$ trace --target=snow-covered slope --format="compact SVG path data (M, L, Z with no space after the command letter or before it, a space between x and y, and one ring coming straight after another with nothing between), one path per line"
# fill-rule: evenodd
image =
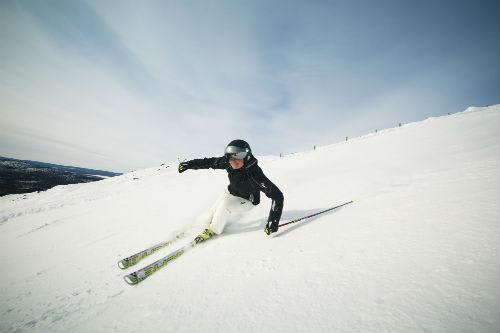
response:
M266 173L285 193L284 221L312 213L355 198L355 203L333 212L283 228L273 237L265 236L263 228L270 204L267 198L244 218L231 224L223 235L200 245L137 286L129 286L121 279L124 274L115 264L119 259L155 243L192 224L198 214L209 206L226 185L227 177L224 171L204 170L177 173L175 164L134 172L95 183L63 186L42 193L0 198L0 332L386 332L500 332L500 109L499 105L487 108L471 108L464 112L405 125L348 141L285 157L260 157L259 162ZM185 242L181 241L140 263L139 268Z

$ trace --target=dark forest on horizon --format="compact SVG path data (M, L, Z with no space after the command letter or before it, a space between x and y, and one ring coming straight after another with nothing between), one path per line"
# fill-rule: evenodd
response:
M113 177L121 174L113 172L75 167L59 165L41 162L0 157L0 196L11 194L20 194L47 190L55 186L99 181L107 177Z

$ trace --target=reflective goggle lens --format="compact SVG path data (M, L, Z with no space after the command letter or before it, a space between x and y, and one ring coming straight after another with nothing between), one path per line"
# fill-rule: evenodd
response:
M225 151L225 155L232 159L239 159L241 160L245 158L248 154L249 150L248 148L244 148L233 146L228 146Z

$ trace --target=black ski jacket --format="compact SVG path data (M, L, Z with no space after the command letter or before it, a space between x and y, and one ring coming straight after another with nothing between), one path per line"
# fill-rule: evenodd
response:
M227 156L215 157L211 158L195 159L188 162L189 169L225 169L228 173L229 182L228 189L231 194L251 201L255 205L260 204L260 190L268 197L272 199L272 203L268 221L279 221L281 217L284 200L284 196L277 186L270 181L264 174L262 170L258 165L257 159L252 156L249 160L245 160L244 166L239 169L232 169Z

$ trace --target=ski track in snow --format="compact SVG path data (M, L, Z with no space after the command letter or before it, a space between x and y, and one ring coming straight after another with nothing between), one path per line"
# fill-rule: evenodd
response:
M200 170L177 174L176 164L137 171L93 183L59 186L48 191L0 198L0 259L2 263L0 278L0 332L392 332L500 332L500 222L500 104L429 119L285 157L264 156L258 159L264 171L285 193L284 222L354 199L353 204L283 228L271 237L264 235L263 228L271 202L263 196L261 204L241 219L229 225L224 234L198 246L136 286L129 286L121 279L124 275L157 259L190 240L197 230L196 216L208 207L228 183L224 171ZM188 227L189 235L127 270L120 270L116 264L118 260L163 240Z

